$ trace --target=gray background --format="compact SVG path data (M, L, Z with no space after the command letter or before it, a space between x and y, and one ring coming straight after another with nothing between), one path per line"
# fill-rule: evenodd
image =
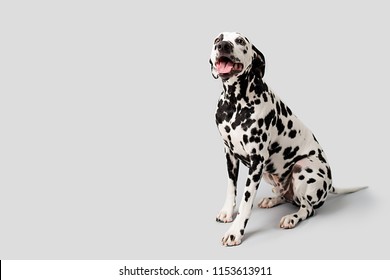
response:
M386 1L206 1L83 1L1 1L0 8L0 225L0 259L335 259L389 259L389 207L388 162L389 156L388 111L390 48L388 37L390 23ZM294 206L286 205L267 210L254 208L243 244L234 248L221 247L220 238L229 227L214 220L223 203L227 181L222 142L215 126L214 111L222 83L211 77L208 61L213 39L220 31L241 31L265 54L267 64L265 81L314 132L324 148L332 166L336 186L370 185L369 189L350 195L331 197L315 217L290 230L278 229L280 217L294 211ZM270 186L262 185L257 198L270 194ZM241 167L241 187L247 171Z

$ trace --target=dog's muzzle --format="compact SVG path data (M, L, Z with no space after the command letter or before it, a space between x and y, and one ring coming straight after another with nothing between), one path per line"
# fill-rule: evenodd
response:
M243 64L239 62L234 62L234 57L230 57L222 55L216 58L215 66L216 70L221 77L222 78L228 78L242 71L243 69Z

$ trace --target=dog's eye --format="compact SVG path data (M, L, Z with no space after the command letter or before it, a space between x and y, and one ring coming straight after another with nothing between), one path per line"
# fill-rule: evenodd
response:
M245 43L244 39L240 38L238 38L234 41L238 44L241 45L245 45Z

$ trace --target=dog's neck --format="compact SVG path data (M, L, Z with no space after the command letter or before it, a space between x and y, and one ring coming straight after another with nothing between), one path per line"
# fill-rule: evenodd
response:
M234 99L239 100L243 99L247 101L250 92L254 92L255 94L259 94L265 91L268 91L268 87L259 76L255 75L251 71L245 72L238 76L234 76L222 81L223 83L224 94L227 99Z

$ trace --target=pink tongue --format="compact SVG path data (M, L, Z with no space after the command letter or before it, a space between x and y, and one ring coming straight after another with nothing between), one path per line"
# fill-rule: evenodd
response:
M218 73L222 73L221 74L232 72L231 71L234 65L232 62L218 62L216 66Z

